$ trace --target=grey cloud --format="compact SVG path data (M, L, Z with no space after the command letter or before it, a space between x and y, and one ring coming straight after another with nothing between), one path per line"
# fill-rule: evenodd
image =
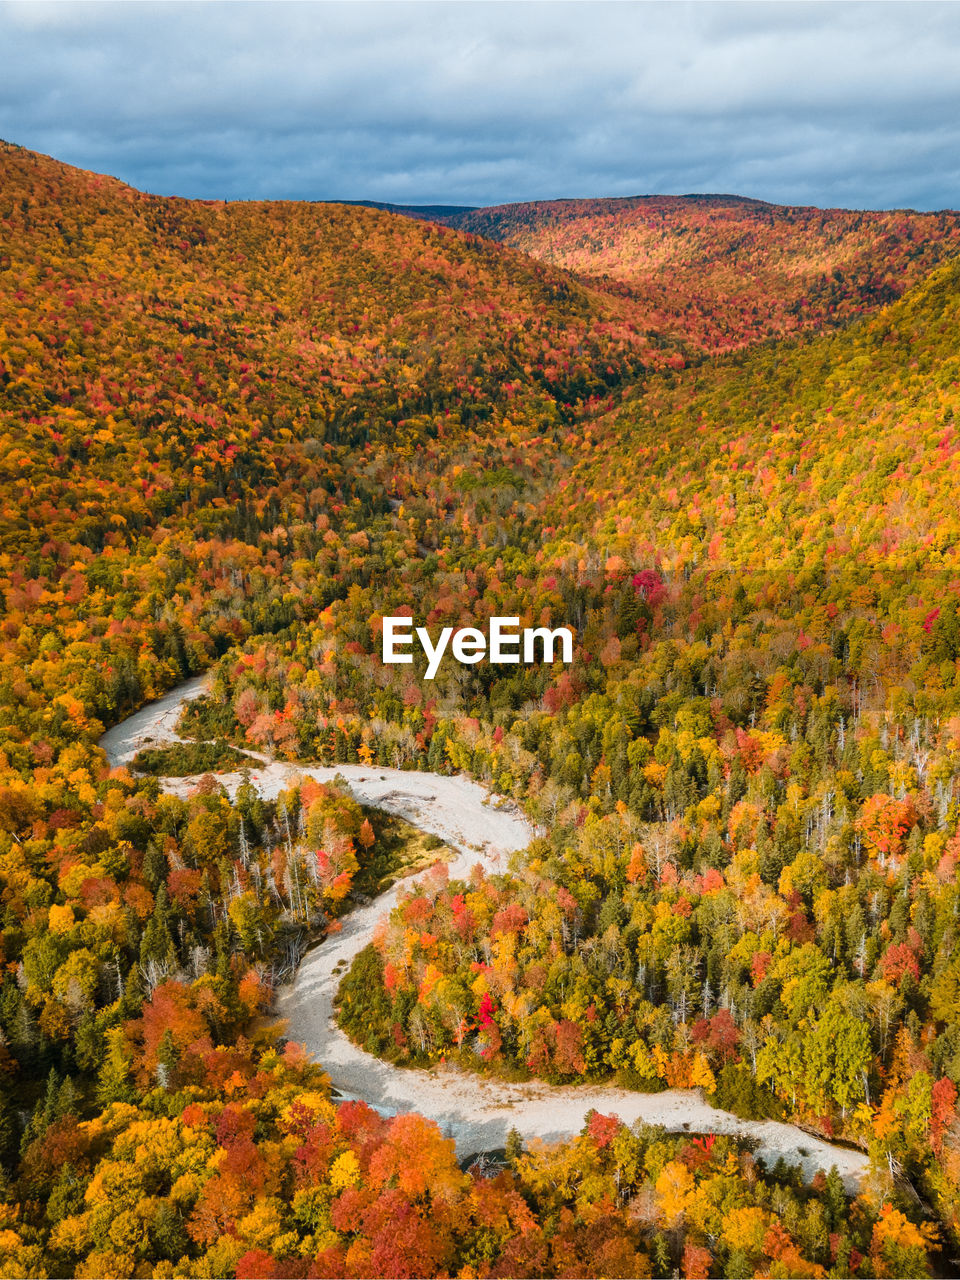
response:
M0 6L0 136L161 193L228 198L352 198L477 204L569 195L728 191L782 202L932 208L958 205L960 5L936 3L400 3L7 4Z

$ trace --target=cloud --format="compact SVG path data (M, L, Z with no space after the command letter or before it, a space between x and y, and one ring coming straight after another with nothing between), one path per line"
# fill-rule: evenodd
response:
M351 198L479 204L554 196L699 191L734 192L782 202L934 208L960 204L960 92L956 75L960 42L960 5L933 3L420 3L9 3L0 7L0 39L6 69L0 84L0 135L82 166L110 172L142 188L168 194L236 198Z

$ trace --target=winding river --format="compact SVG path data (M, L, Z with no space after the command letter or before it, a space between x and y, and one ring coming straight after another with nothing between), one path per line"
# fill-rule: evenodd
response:
M787 1123L746 1121L710 1106L697 1091L672 1090L652 1095L603 1086L551 1086L538 1082L511 1084L442 1066L428 1070L396 1068L358 1049L335 1025L333 1003L339 981L353 957L371 941L377 921L396 904L399 885L344 918L341 931L331 935L305 957L292 984L278 994L277 1005L291 1039L301 1042L325 1068L333 1085L343 1096L362 1099L385 1114L414 1110L434 1120L454 1139L460 1156L501 1147L511 1127L528 1139L556 1140L577 1134L591 1108L617 1116L626 1123L642 1120L678 1132L731 1134L756 1139L760 1156L770 1164L780 1157L801 1165L807 1177L836 1165L848 1189L855 1190L869 1165L865 1153L830 1143ZM498 805L479 785L465 778L353 765L326 767L285 764L254 756L252 780L265 798L272 798L306 774L323 782L342 774L358 801L392 812L440 838L458 853L447 869L451 878L465 877L477 862L490 872L503 870L508 853L525 847L534 833L515 806ZM204 691L203 677L185 683L107 732L100 741L112 765L128 764L140 748L177 741L174 729L182 704ZM164 778L164 790L185 796L197 779ZM239 773L217 775L232 796L241 780Z

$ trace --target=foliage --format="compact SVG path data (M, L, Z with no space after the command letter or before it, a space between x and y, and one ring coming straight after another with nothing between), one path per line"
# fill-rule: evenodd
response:
M493 211L471 224L580 274L445 227L361 207L165 201L4 144L0 300L0 1154L4 1167L2 1274L485 1275L925 1275L935 1240L906 1184L928 1199L951 1249L960 1245L960 969L956 930L960 759L960 518L953 500L960 319L955 215L820 213L718 199ZM478 1070L700 1089L740 1115L785 1117L869 1148L875 1173L852 1202L834 1176L809 1192L789 1170L767 1172L727 1141L631 1132L600 1116L571 1144L519 1153L494 1180L461 1171L440 1132L419 1117L380 1118L358 1103L332 1107L320 1073L253 1028L309 939L400 869L409 838L358 807L340 785L300 784L269 804L246 784L231 803L209 770L239 762L226 743L276 757L466 772L526 807L539 836L502 874L449 883L441 870L408 892L341 985L341 1022L371 1050L409 1064L454 1055ZM576 630L573 667L442 666L436 680L379 662L381 617L405 610L430 627L480 624L494 614ZM180 726L198 741L138 757L138 768L206 773L184 798L162 793L157 778L110 768L96 742L105 725L212 664L213 684Z
M717 353L807 331L829 330L896 298L960 246L960 225L955 212L923 214L903 210L874 212L773 205L740 197L697 195L549 201L498 206L440 218L444 222L519 249L533 258L562 267L632 303L638 317L656 334L681 338L691 350Z
M158 776L194 776L209 773L214 770L222 772L250 766L247 757L221 740L212 742L184 743L162 748L146 748L138 751L131 764L132 771Z

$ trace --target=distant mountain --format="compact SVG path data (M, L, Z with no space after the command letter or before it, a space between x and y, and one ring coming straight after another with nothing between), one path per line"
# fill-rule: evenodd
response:
M452 226L506 244L537 259L565 269L635 303L635 322L710 354L800 332L834 328L901 295L941 261L960 250L960 216L955 212L921 213L905 210L877 212L779 205L727 194L543 201L495 206L445 219Z
M479 210L477 206L443 205L406 205L364 200L343 200L341 201L325 201L319 202L327 204L337 203L349 206L371 208L427 221L441 222L454 227L460 219Z

